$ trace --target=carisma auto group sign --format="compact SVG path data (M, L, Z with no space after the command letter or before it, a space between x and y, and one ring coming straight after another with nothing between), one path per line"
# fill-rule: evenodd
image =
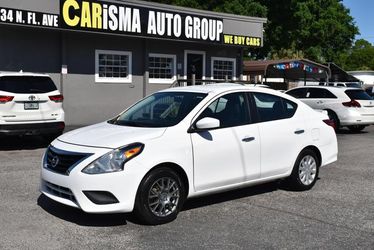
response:
M145 8L141 8L128 5L110 4L101 2L68 0L62 0L60 8L62 11L62 25L66 28L89 30L104 32L129 34L146 36L167 37L185 40L189 39L216 42L220 42L223 32L223 21L219 19L187 15L186 14L166 12L162 11Z
M144 7L140 7L129 3L117 3L97 1L60 0L60 15L5 8L0 8L0 22L23 25L45 27L62 29L115 34L132 36L160 38L187 41L194 41L241 46L248 46L257 47L261 46L261 38L242 35L238 35L224 34L224 21L221 19L207 16L191 15L186 13L166 11Z

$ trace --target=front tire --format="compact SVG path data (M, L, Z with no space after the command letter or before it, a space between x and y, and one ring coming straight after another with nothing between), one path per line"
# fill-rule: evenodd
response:
M298 157L296 161L291 175L288 179L288 181L292 188L299 191L309 190L314 186L318 178L320 164L318 158L316 154L313 150L308 149L301 152Z
M155 225L167 223L175 220L184 203L186 195L186 190L180 177L175 172L168 168L163 167L154 170L145 176L140 185L137 194L134 211L137 218L144 224Z

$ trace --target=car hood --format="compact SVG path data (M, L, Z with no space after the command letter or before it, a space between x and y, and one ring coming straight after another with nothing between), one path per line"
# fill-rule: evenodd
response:
M166 129L167 128L150 128L132 127L115 125L105 122L94 125L78 129L64 134L58 138L58 140L67 143L84 146L110 148L114 149L133 143L138 142L142 142L156 138L162 136Z

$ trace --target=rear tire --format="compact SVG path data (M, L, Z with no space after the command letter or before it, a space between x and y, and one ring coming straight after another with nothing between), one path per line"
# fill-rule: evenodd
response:
M315 184L318 178L320 163L318 158L316 154L313 150L307 149L300 153L296 161L291 175L288 179L288 182L292 188L292 189L300 191L308 190L312 188Z
M134 213L139 220L144 224L155 225L167 223L175 220L178 214L181 209L186 198L186 190L180 177L172 170L166 167L162 167L152 171L144 177L138 189L134 210Z
M365 129L366 126L362 125L354 125L352 126L348 126L348 129L353 132L360 132L364 129Z

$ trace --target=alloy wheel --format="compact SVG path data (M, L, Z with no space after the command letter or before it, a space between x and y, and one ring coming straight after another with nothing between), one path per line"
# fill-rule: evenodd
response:
M157 179L152 185L149 191L148 198L148 205L153 214L159 217L165 217L173 213L177 208L180 198L180 190L177 183L173 178L167 177L162 177L164 178Z

